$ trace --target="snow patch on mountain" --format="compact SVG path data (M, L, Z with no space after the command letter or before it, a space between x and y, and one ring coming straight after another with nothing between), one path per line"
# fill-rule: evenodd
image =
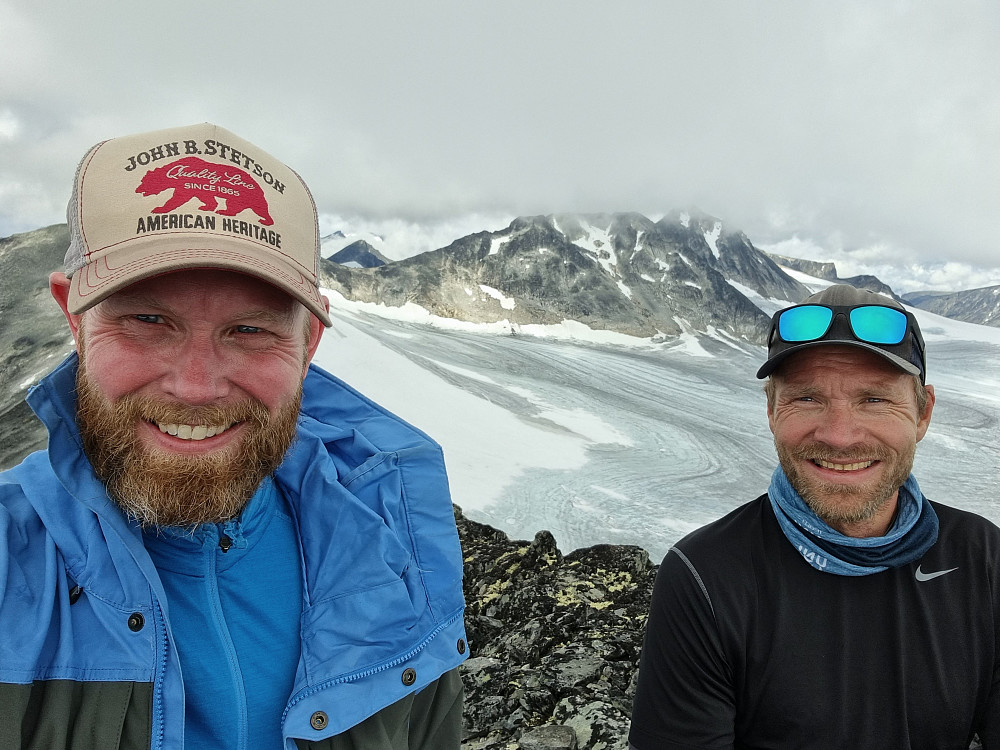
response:
M506 335L522 335L564 341L642 348L663 348L666 344L652 338L637 337L608 330L593 329L578 321L568 319L556 324L515 324L507 320L485 323L475 323L437 315L410 301L401 306L389 306L382 303L372 303L349 300L336 290L320 289L330 302L331 307L348 313L366 313L397 321L416 323L443 330Z
M682 353L692 357L705 358L710 358L714 356L706 350L701 344L696 333L691 328L686 321L675 316L674 319L683 332L676 338L669 347L670 351L674 353Z
M710 248L715 258L718 259L721 257L720 251L717 243L722 231L722 222L716 222L711 230L704 232L704 237Z
M772 315L780 309L787 307L795 303L785 300L777 300L763 297L755 290L731 279L727 279L727 283L746 297L768 315ZM796 279L805 284L804 278L812 278L803 276L803 278Z
M586 224L583 228L587 234L583 237L573 240L574 244L592 254L605 271L613 278L620 276L620 272L618 268L618 260L613 240L608 230ZM625 295L631 297L631 292Z
M480 283L479 288L486 294L499 302L501 307L506 310L513 310L516 306L516 302L513 298L506 297L503 293L496 289Z
M494 255L498 254L503 245L507 243L510 238L506 235L499 235L493 237L491 241L491 246L489 251L489 255Z

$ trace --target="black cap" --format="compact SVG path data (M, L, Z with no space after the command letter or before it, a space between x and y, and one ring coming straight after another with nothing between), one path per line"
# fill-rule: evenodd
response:
M919 377L924 382L926 366L922 337L915 317L894 299L866 290L838 283L806 298L800 305L814 304L830 306L854 307L868 305L878 305L895 308L906 314L909 324L909 332L901 343L893 345L871 343L860 341L853 336L847 323L841 325L834 322L826 336L820 339L804 342L785 342L777 333L777 318L785 308L773 316L768 342L768 359L757 372L757 379L767 378L790 354L812 347L835 344L862 348L876 353L903 371Z

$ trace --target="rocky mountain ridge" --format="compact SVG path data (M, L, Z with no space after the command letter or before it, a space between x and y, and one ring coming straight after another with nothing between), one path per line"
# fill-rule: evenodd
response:
M908 304L949 318L996 327L1000 327L1000 285L957 292L916 292L904 294L902 300Z
M320 237L320 253L322 258L330 258L350 246L359 242L364 242L368 247L373 249L375 255L385 262L391 262L383 253L385 246L385 239L381 236L371 232L346 232L339 230Z
M743 233L727 231L720 220L705 215L676 212L656 222L636 213L518 217L504 230L468 235L443 248L372 269L350 269L327 262L322 265L322 283L350 299L399 306L411 301L441 316L476 322L557 323L570 318L596 329L612 330L641 337L672 336L687 332L720 333L735 340L762 343L768 318L740 289L748 289L764 297L793 301L805 297L808 291L756 248Z
M330 256L329 260L340 265L357 268L371 268L384 265L390 261L375 248L365 240L361 239L353 242Z
M889 285L872 275L863 275L841 278L838 273L835 264L831 262L819 262L793 258L776 254L768 254L772 259L782 267L797 271L821 279L836 283L848 284L855 287L872 291L892 298L902 303L906 302L905 298L897 295Z

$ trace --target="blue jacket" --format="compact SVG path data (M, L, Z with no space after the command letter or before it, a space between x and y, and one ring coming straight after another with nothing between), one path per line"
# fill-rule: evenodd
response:
M274 477L292 508L298 526L304 578L301 657L283 720L286 747L295 746L291 738L318 740L340 733L455 668L467 655L463 620L462 559L440 447L425 435L314 365L305 380L297 438ZM151 748L172 750L183 745L183 688L164 590L137 528L110 500L83 453L75 423L75 358L74 354L30 392L28 402L49 429L49 447L0 475L0 638L0 686L119 684L144 686L151 691Z

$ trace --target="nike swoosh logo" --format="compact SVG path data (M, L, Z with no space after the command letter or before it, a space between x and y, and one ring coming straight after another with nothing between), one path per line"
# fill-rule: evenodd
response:
M919 565L915 573L915 577L918 582L923 582L931 580L947 574L958 569L957 567L945 570L938 571L930 573L924 573Z

